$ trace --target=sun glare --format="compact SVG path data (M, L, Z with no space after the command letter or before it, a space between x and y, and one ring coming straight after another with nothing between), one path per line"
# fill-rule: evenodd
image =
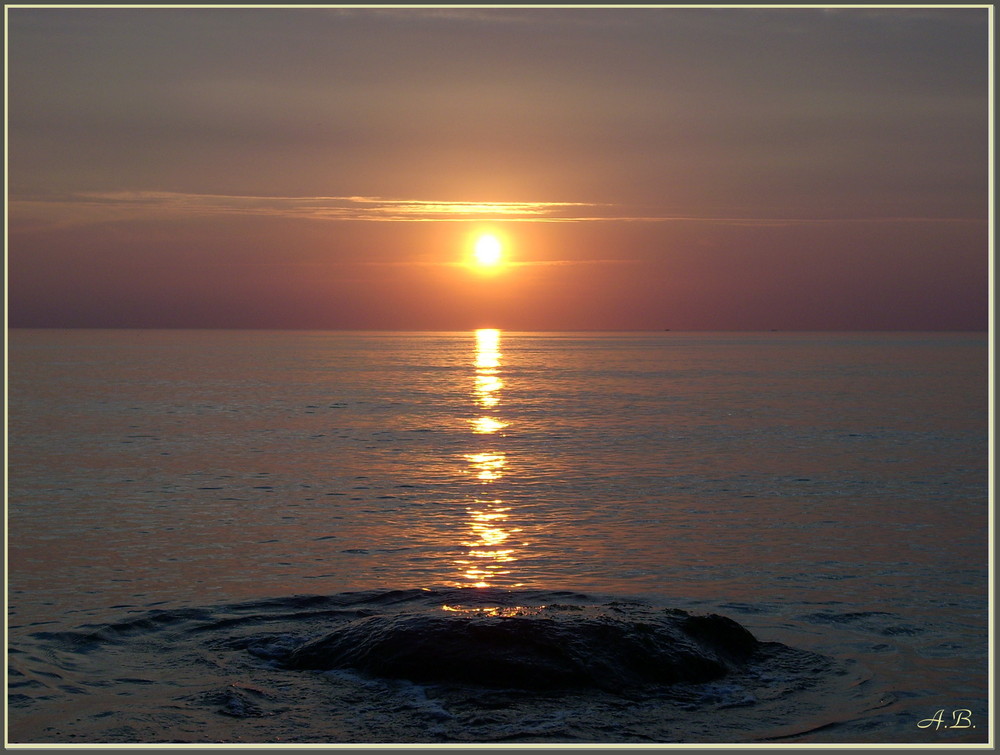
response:
M497 265L501 262L502 256L502 246L499 240L493 235L486 234L479 237L475 243L474 252L476 263L481 266L488 267L492 267Z

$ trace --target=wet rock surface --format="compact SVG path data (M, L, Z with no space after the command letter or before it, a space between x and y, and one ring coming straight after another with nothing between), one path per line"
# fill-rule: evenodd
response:
M291 650L283 664L292 669L326 670L347 669L382 678L401 679L422 683L455 683L494 688L512 688L530 690L593 688L613 692L654 684L698 683L716 680L749 661L760 645L751 633L731 619L717 615L695 616L679 610L666 610L641 616L551 608L523 615L381 615L362 617Z

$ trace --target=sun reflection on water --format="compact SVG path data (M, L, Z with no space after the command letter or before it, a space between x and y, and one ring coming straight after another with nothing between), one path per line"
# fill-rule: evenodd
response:
M528 616L537 615L543 612L547 607L546 605L534 606L481 606L469 607L458 605L451 605L445 604L440 607L444 611L471 615L504 617L511 616Z
M495 433L507 427L507 423L498 420L492 417L484 416L471 421L473 425L474 432L478 434L490 434Z
M461 544L469 549L463 558L455 561L460 567L466 583L478 587L489 587L499 578L505 577L511 573L507 565L514 561L514 548L505 546L512 535L521 531L519 528L506 528L506 521L509 516L510 507L505 507L500 500L487 501L477 500L476 507L467 508L469 516L469 537Z
M485 408L494 408L499 402L498 392L502 389L504 384L498 376L501 356L499 349L500 341L500 331L495 329L481 329L476 331L475 380L475 393L479 404Z
M488 489L475 496L467 508L467 530L461 544L466 550L462 557L453 561L459 572L458 585L469 587L491 587L502 583L509 586L520 586L511 582L511 565L517 560L511 536L521 532L521 528L511 527L509 521L511 507L495 495L495 490ZM490 413L470 421L476 435L497 436L509 425L496 416L501 390L505 386L500 377L501 356L500 349L500 331L493 329L476 330L475 370L473 396L476 404ZM463 473L472 475L480 486L494 486L506 473L507 455L490 442L490 446L462 455L468 464Z
M475 472L478 479L485 481L498 480L502 475L504 466L506 465L506 457L504 453L486 453L466 454L465 458L470 462L472 471Z

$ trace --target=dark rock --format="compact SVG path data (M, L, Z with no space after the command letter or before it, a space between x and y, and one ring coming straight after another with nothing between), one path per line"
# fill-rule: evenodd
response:
M325 636L300 645L285 660L289 668L318 670L351 669L375 676L425 683L456 683L486 687L536 690L578 688L595 688L613 692L652 684L699 683L717 679L748 660L759 643L741 624L721 616L693 616L681 611L666 611L629 619L587 612L582 615L541 611L534 615L515 616L414 614L390 616L378 615L355 620Z
M715 614L704 616L689 616L681 622L682 630L704 646L710 647L718 654L737 663L745 663L757 648L759 644L755 637L741 625L729 618Z

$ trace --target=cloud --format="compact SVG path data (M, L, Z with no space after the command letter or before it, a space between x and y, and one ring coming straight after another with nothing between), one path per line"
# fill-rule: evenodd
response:
M156 191L104 191L80 193L64 197L14 200L11 205L25 215L50 214L71 222L101 222L149 216L178 215L191 216L243 215L266 216L320 220L395 222L508 220L563 221L590 219L579 215L580 210L594 211L607 206L581 202L490 202L401 199L361 196L261 196L204 194Z
M764 226L855 222L982 222L977 219L942 217L775 217L705 216L672 213L649 208L637 209L614 204L567 201L504 202L395 199L371 196L265 196L210 194L136 190L84 192L60 197L11 199L11 216L22 228L88 225L155 218L246 216L353 222L608 222L700 222L721 225Z

